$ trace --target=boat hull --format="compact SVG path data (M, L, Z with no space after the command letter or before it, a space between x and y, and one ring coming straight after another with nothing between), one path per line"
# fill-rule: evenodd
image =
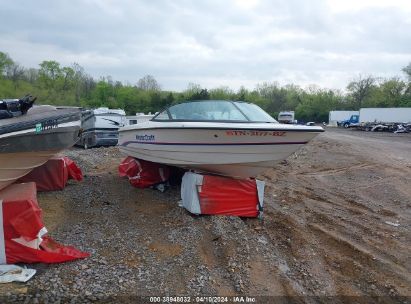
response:
M148 128L121 130L119 142L121 151L128 155L149 161L198 170L204 172L241 178L255 177L289 156L314 137L321 131L313 131L309 129L297 130L268 127L261 125L260 129L223 127L218 128L204 127Z
M27 174L35 168L42 165L49 159L59 152L59 150L52 150L50 151L29 152L15 153L6 153L0 154L0 189L2 189L13 183L13 182Z
M0 190L11 184L16 180L25 175L35 168L43 164L52 157L63 150L74 145L79 138L80 124L80 113L76 114L69 113L63 117L61 115L54 119L50 113L46 119L47 125L44 121L39 129L39 122L35 120L35 126L30 122L29 117L24 117L24 121L13 120L8 124L4 123L0 131ZM52 126L49 121L53 122Z

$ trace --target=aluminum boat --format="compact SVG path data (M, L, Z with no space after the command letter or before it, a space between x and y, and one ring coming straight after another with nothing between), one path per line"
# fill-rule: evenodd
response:
M24 111L18 116L9 115L14 117L4 119L0 119L0 189L4 188L19 178L25 175L35 168L43 164L54 155L67 148L73 146L79 138L79 134L81 123L81 112L77 109L57 109L51 106L37 106ZM5 104L4 100L1 104Z
M144 160L196 170L202 172L211 173L239 178L254 177L283 160L320 133L324 131L321 127L280 124L255 104L234 101L209 100L205 101L195 101L174 105L160 112L149 121L144 123L124 127L119 129L119 142L120 150L126 154Z

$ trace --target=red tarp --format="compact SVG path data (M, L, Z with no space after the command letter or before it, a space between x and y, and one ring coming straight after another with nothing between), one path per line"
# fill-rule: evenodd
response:
M184 207L191 212L197 214L222 215L227 215L247 217L257 217L262 210L264 191L264 183L260 181L252 179L243 179L243 180L217 176L198 174L187 172L183 178L181 193Z
M256 182L255 180L241 180L228 178L224 177L205 175L203 179L203 183L199 195L202 214L211 214L232 215L248 217L258 217L258 196Z
M49 160L44 164L34 169L27 175L19 179L16 183L35 182L37 187L37 191L48 191L61 190L65 188L68 179L73 179L79 181L83 180L83 176L81 170L72 160L67 157L57 157Z
M118 169L120 178L127 176L131 185L138 188L147 188L154 185L165 182L169 179L170 175L170 167L166 165L151 162L134 158L129 156L122 161Z
M88 253L82 252L73 247L59 244L46 235L47 231L44 226L42 219L42 212L38 205L36 197L36 186L34 182L21 184L13 184L0 191L0 264L12 264L20 262L25 263L33 263L37 262L52 263L64 262L76 259L88 257Z

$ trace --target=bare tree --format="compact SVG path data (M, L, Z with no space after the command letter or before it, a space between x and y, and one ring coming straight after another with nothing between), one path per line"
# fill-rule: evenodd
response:
M18 85L18 81L23 78L24 72L24 67L23 67L16 63L14 63L8 67L6 72L7 78L9 78L14 84L15 89L16 89Z
M143 90L150 91L158 91L162 88L160 86L154 77L150 75L147 75L140 79L139 79L137 83L137 87Z
M401 70L408 76L408 80L411 81L411 63L409 63L409 64Z
M30 69L25 69L23 78L28 82L34 85L38 78L38 70L34 68L28 68Z

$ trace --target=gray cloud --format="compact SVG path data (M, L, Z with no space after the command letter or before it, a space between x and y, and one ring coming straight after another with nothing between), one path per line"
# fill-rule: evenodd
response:
M209 87L228 85L235 89L242 85L252 88L260 81L277 81L282 84L293 83L301 85L316 84L323 87L344 88L348 81L360 73L388 77L401 74L400 70L411 61L410 7L405 8L392 2L384 6L363 7L353 10L332 10L328 1L267 0L195 1L182 0L132 1L87 0L59 1L12 1L0 0L1 7L0 50L8 52L12 58L27 67L35 67L43 60L56 60L65 65L76 61L95 77L110 75L115 79L133 83L146 74L153 74L165 89L178 90L184 89L190 81Z

